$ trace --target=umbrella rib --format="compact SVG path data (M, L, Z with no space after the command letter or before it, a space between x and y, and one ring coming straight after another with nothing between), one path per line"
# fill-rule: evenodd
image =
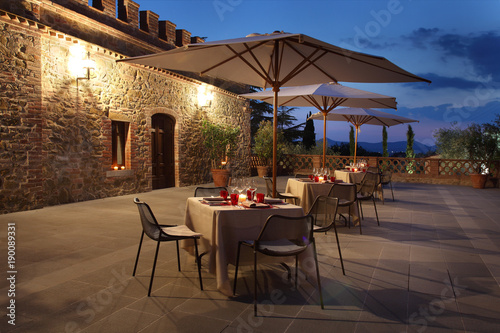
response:
M368 99L371 101L375 103L377 103L387 108L391 108L396 109L396 108L391 106L388 104L387 104L380 100L374 99Z
M199 74L203 75L207 72L228 62L236 58L239 58L257 74L263 79L270 84L270 78L262 73L266 73L266 72L260 63L255 57L251 50L265 43L263 42L252 47L250 49L246 43L245 45L247 49L240 53L236 51L229 45L225 45L230 51L234 53L234 56L228 58L204 70ZM261 69L263 71L261 72L251 64L246 59L242 57L242 54L249 52Z
M332 82L338 82L338 80L324 71L314 63L328 53L323 48L317 48L308 56L306 56L300 52L289 43L285 42L288 47L302 57L304 59L300 63L296 65L294 69L289 72L287 76L283 79L281 83L283 84L290 80L308 67L311 66L315 67L319 71L329 78ZM320 50L323 50L324 52L316 57L315 59L311 60Z
M354 57L348 54L348 53L361 55L376 59L387 60L385 58L368 54L360 53L344 49L348 52L342 52L336 51L322 47L320 48L326 52L329 52L337 55L341 55L346 58L355 61L379 68L388 71L416 79L419 81L424 81L431 84L431 81L424 78L421 78L408 72L406 73L402 73L396 70L389 69L382 66L376 65L367 61L362 60ZM302 43L311 47L317 47L317 45L306 42ZM337 82L337 80L334 81Z

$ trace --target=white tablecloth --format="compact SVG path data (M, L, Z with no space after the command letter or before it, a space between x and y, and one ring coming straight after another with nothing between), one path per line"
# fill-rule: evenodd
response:
M293 178L289 178L287 182L286 192L290 193L300 198L300 204L306 213L307 213L313 204L317 196L322 195L328 196L330 190L333 185L332 183L319 183L313 182L308 179ZM351 204L351 215L355 224L359 219L358 208L356 204ZM338 207L338 213L343 214L349 214L349 207Z
M365 174L364 172L355 172L340 170L335 170L335 175L336 179L342 180L344 182L351 183L360 184ZM380 199L383 200L383 193L382 186L383 185L379 184L376 189L374 194Z
M238 208L231 206L211 206L201 203L199 198L192 197L187 200L185 219L185 224L192 230L204 234L200 241L200 253L204 251L208 252L209 258L209 272L216 274L217 289L227 296L233 295L228 273L227 265L236 263L237 248L239 240L255 240L259 234L268 217L275 214L290 216L300 216L305 215L302 207L289 204L283 205L275 205L271 208ZM182 247L191 251L192 242L183 242ZM240 260L240 264L248 262L243 252ZM312 256L312 251L308 251L305 255Z
M363 178L365 173L361 172L354 172L339 170L335 170L335 178L341 180L346 183L352 183L357 184L355 183L360 183Z

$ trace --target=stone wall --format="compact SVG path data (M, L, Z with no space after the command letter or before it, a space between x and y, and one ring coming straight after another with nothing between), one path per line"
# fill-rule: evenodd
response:
M198 107L197 102L198 87L205 83L171 72L115 62L123 55L116 52L57 31L15 15L0 15L0 212L5 213L38 208L46 206L148 191L152 189L150 118L157 113L168 114L175 119L175 143L176 187L211 182L209 163L202 144L200 124L203 119L234 125L241 128L239 148L232 167L234 174L249 174L250 154L250 113L247 101L228 91L209 85L215 95L211 107ZM125 120L130 123L127 150L126 170L112 170L111 147L111 123L113 119ZM77 80L68 67L74 45L82 46L96 63L89 80Z

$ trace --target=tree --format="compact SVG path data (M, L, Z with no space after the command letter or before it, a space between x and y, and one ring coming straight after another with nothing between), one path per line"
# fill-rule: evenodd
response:
M352 126L350 126L349 140L350 154L348 155L353 156L354 156L355 152L355 144L356 146L355 138L354 127Z
M389 157L388 149L388 145L387 140L388 138L386 126L383 126L382 133L382 139L383 152L382 156L385 157Z
M278 116L277 114L278 122L277 127L281 130L284 140L291 143L296 142L302 138L303 131L300 128L304 126L304 122L295 126L295 122L298 120L290 113L296 110L296 108L291 108L282 106L278 108Z
M254 138L254 143L253 152L267 165L271 165L272 160L273 156L273 125L271 121L262 121L260 124L258 129ZM278 161L283 153L284 145L284 140L282 132L278 129L277 138L277 155Z
M259 124L263 121L272 121L273 117L273 109L272 105L268 104L268 103L256 100L250 100L250 107L252 111L251 114L251 137L253 138L259 128Z
M406 158L413 158L415 157L414 148L413 150L414 141L414 137L415 135L412 129L411 125L408 125L407 138L407 139Z
M415 153L413 147L414 141L414 137L415 135L411 126L412 125L408 125L407 138L406 159L411 159L415 158ZM409 174L411 174L415 172L415 165L413 160L409 160L407 164L406 169Z
M457 127L456 123L452 123L451 128L441 128L434 132L434 136L436 140L437 153L441 155L442 158L449 159L467 159L467 152L465 146L465 139L464 130Z
M302 142L306 149L309 150L313 147L316 146L316 141L314 123L312 119L308 119L312 114L310 111L306 118L306 122L303 133Z

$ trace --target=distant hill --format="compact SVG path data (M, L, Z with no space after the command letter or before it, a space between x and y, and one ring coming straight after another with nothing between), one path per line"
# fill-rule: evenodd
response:
M382 154L383 151L382 142L375 143L363 142L358 142L358 147L362 147L368 151L373 152L377 152ZM398 141L394 142L388 142L388 153L401 152L406 152L406 145L407 145L406 141ZM419 142L415 141L413 146L416 154L421 153L426 153L430 151L436 151L436 145L430 146L426 145ZM343 143L343 142L330 139L327 138L327 145L330 146L337 144ZM317 140L318 144L322 144L323 139Z

